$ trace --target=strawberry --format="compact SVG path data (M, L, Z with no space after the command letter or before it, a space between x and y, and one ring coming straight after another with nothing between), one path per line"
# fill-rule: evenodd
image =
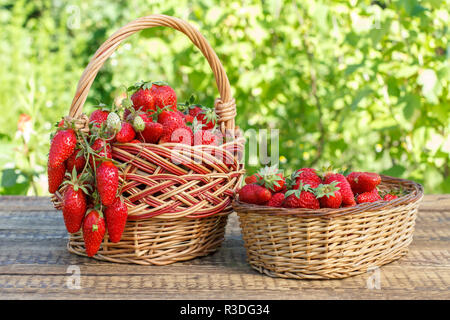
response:
M213 145L217 146L220 145L220 135L219 135L214 132L210 130L205 130L201 130L195 131L193 138L194 145Z
M75 150L72 154L66 161L67 171L71 173L74 167L79 174L80 173L84 167L86 163L86 160L81 149L76 149Z
M358 194L371 191L379 185L381 181L380 175L376 173L366 172L352 172L346 177L354 193Z
M257 182L259 184L273 192L279 192L284 188L285 184L285 179L283 175L280 171L276 165L271 167L267 166L262 169L258 171Z
M129 142L131 143L143 143L139 140L135 139L131 141Z
M390 201L398 198L398 196L396 195L390 194L386 194L383 199L385 201Z
M115 138L117 142L122 143L126 143L131 141L135 138L136 134L136 133L133 128L133 127L130 123L126 122L123 122L122 121L120 130L117 133Z
M285 197L286 197L283 203L283 207L292 208L300 208L319 209L320 205L319 201L314 194L312 189L307 185L300 183L297 189L293 189L286 192Z
M59 167L64 161L68 159L73 152L76 146L77 140L75 132L71 128L66 130L61 130L56 133L51 142L48 161L48 166L53 167L51 168Z
M267 204L267 206L276 207L282 207L283 203L285 199L285 194L280 192L273 194L273 195Z
M172 131L173 127L171 124L169 127L165 127L159 143L178 143L188 145L192 145L193 139L194 141L192 130L190 127L185 126L176 128Z
M140 110L146 112L153 113L156 109L155 99L150 89L152 86L152 82L141 82L130 88L136 90L131 97L131 101L133 102L133 108L136 110Z
M117 197L111 205L106 208L105 212L106 224L109 236L110 242L116 243L120 241L123 232L126 224L128 213L128 209L125 203L118 197Z
M188 109L188 114L193 118L197 117L203 110L203 106L199 105L193 105L191 106L187 106ZM185 104L187 105L187 103Z
M298 189L301 183L305 184L304 185L308 184L311 188L315 188L319 186L322 182L322 180L317 174L315 169L309 168L303 168L301 169L296 171L290 178L292 186L292 189Z
M336 186L340 181L335 181L330 184L320 184L315 190L315 194L319 201L322 208L339 208L342 203L342 196L340 192L339 193L340 188Z
M132 117L132 125L135 131L138 132L142 132L145 128L146 120L147 122L151 121L145 113L139 113L141 114L137 114L133 119Z
M159 113L158 116L157 122L162 124L163 125L167 124L169 122L173 121L177 123L181 126L185 126L185 120L183 114L181 114L177 111L174 111L170 109L168 110L164 110Z
M97 166L101 161L100 157L104 159L103 160L112 158L112 150L110 144L105 140L101 138L97 138L94 142L91 147L96 153L95 158L96 158L95 162ZM93 158L91 158L90 161L91 166L94 167L93 162Z
M110 112L107 117L106 124L107 128L113 132L118 132L121 128L121 120L118 114L114 112Z
M105 232L105 222L102 213L96 210L90 210L86 216L83 223L83 236L86 250L86 254L90 257L94 256L98 251L102 243Z
M63 181L65 176L66 166L64 161L62 164L57 167L53 168L49 166L47 167L48 177L48 189L49 193L55 193L59 188L59 187Z
M334 173L330 172L325 175L324 184L330 184L335 181L340 182L335 186L340 188L339 191L341 193L342 197L342 204L347 207L356 205L353 192L350 186L350 185L344 175L338 173Z
M214 109L209 108L199 105L193 105L189 110L189 115L194 118L195 118L203 124L203 129L207 129L206 130L214 128L216 124L217 119L217 115L214 110Z
M257 204L259 205L267 203L271 198L272 196L271 192L267 189L259 185L255 184L247 184L240 189L238 193L239 195L239 199L240 201L252 204Z
M184 114L185 123L192 123L194 121L194 117L190 116L192 115L187 114L185 116Z
M119 176L117 167L110 161L104 161L98 166L96 173L97 189L101 199L102 205L108 206L112 204L116 197L117 190L118 188Z
M86 199L84 191L82 186L78 183L74 183L68 185L64 193L62 210L65 224L66 228L69 233L75 233L79 231L81 227L84 216L86 212Z
M168 142L182 143L188 145L192 145L193 139L193 133L191 128L186 126L187 125L180 126L177 121L167 121L164 126L161 138L159 143L170 143Z
M358 204L362 203L371 202L375 202L381 200L383 200L382 199L379 194L377 189L376 188L372 190L371 191L362 193L357 196L356 201Z
M177 110L177 97L175 91L166 83L161 81L153 82L150 91L154 99L155 107L162 109L167 106L171 106L172 110Z
M152 118L143 113L140 113L134 118L133 123L133 127L137 130L137 135L143 142L150 143L158 143L160 138L163 133L163 125L157 122L153 122Z
M255 173L257 174L250 175L252 176L247 176L245 179L245 183L248 184L256 183L258 180L258 178L262 178L258 175L260 174Z
M91 114L89 118L89 122L94 124L95 127L100 127L105 121L106 123L109 113L110 112L103 109L95 109Z

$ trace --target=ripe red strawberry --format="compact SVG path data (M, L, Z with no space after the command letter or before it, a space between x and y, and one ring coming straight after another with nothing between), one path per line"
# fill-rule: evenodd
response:
M273 195L267 204L268 206L275 207L282 207L283 203L285 199L285 194L280 192L273 194Z
M181 126L185 126L185 121L184 116L177 111L174 111L170 109L168 110L164 110L159 113L157 122L162 124L163 125L167 124L168 122L172 122L172 121L177 123Z
M97 166L101 161L100 157L104 159L103 160L112 158L112 150L110 145L106 140L99 138L94 141L94 142L91 147L96 153L95 158L96 158L95 162ZM93 168L93 160L91 156L90 159L90 163Z
M65 190L63 198L63 205L62 210L65 224L66 228L69 233L75 233L79 231L81 227L84 216L86 212L86 199L85 194L81 187L76 183L74 184L69 184Z
M260 177L257 173L250 176L247 176L245 179L245 183L248 184L256 183Z
M133 108L136 110L140 110L146 112L153 113L156 109L155 99L150 89L152 85L151 82L142 82L135 86L136 90L131 97L131 101L133 102Z
M92 123L94 123L94 126L99 127L101 126L101 124L107 121L107 118L109 114L109 111L104 110L100 109L95 109L91 114L89 118L89 122Z
M200 105L191 105L193 106L188 106L188 111L190 116L194 118L198 116L203 110L203 107Z
M131 143L143 143L139 140L135 139L131 141L129 142Z
M185 123L192 123L194 121L194 117L190 116L192 115L187 114L185 116L184 114Z
M271 192L267 189L259 185L255 184L247 184L240 189L238 193L239 195L239 199L240 201L252 204L256 204L261 205L266 203L270 200L272 196Z
M295 183L292 187L292 189L298 189L300 184L301 183L305 185L308 184L311 188L315 188L319 186L322 182L322 180L317 174L314 168L303 168L301 169L296 171L291 177L291 183Z
M154 99L155 107L159 107L161 109L165 107L170 105L174 111L177 110L177 97L175 91L166 83L161 81L153 82L150 91Z
M115 200L118 187L119 175L117 167L110 161L104 161L98 166L96 173L97 189L100 196L101 201L103 205L108 206L112 204Z
M131 124L127 122L122 122L121 127L121 129L117 133L115 138L117 142L122 143L126 143L131 141L135 138L136 134Z
M86 216L83 223L83 236L86 250L86 254L90 257L94 256L98 251L100 247L104 237L105 233L105 222L102 213L95 210L91 210Z
M143 113L139 113L135 118L133 122L133 125L137 132L137 137L146 143L158 143L159 140L163 133L163 125L157 122L153 122L152 118Z
M65 162L62 163L62 164L57 167L53 168L49 166L47 167L48 177L48 191L53 194L54 193L58 190L61 184L64 180L66 168Z
M318 186L315 190L315 194L319 201L322 208L339 208L342 203L342 196L339 190L340 188L335 186L340 183L337 181L335 181L330 184L322 184Z
M313 193L311 188L301 183L298 189L288 190L285 195L285 200L283 203L283 207L292 208L300 208L319 209L320 205L319 201Z
M48 165L53 168L60 166L64 161L68 159L75 149L77 140L75 132L71 128L66 130L61 130L56 133L51 142L48 161Z
M193 141L194 145L213 145L217 146L220 145L220 135L219 135L214 132L210 130L198 130L194 132Z
M217 119L217 115L214 110L214 109L204 107L204 106L199 105L195 105L189 109L189 115L192 117L197 118L197 120L203 124L202 128L206 130L214 128L216 124Z
M117 197L111 205L106 208L105 212L106 224L108 232L109 238L111 242L116 243L120 241L123 232L126 224L128 213L128 209L125 203L118 197Z
M325 174L324 184L330 184L335 181L336 181L340 182L339 183L335 185L340 188L339 191L341 193L342 197L342 204L347 207L353 206L356 205L353 192L346 178L342 174L334 173L330 173L332 172Z
M375 202L381 200L383 200L382 199L379 194L377 189L376 188L372 190L371 191L362 193L357 196L356 201L358 204L362 203L371 202Z
M188 145L192 145L193 139L194 141L192 130L191 128L186 126L182 127L175 128L174 131L172 126L168 127L164 127L163 134L159 142L160 144L165 143L178 143Z
M280 171L276 165L271 167L267 166L258 171L258 175L257 183L268 189L273 192L280 192L284 188L285 184L285 179L283 175Z
M346 177L354 193L358 193L357 194L371 191L379 185L381 181L380 175L376 173L366 172L352 172Z
M398 198L398 196L396 195L390 194L386 194L383 199L385 201L390 201Z
M75 166L77 173L80 173L84 167L86 163L86 160L81 149L75 149L71 156L67 159L66 164L67 170L70 174Z

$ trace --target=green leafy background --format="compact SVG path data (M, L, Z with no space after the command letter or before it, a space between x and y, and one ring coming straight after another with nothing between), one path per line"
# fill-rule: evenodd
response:
M187 20L200 30L218 54L227 72L238 107L237 123L243 130L278 129L280 137L279 152L280 166L288 171L305 166L333 165L373 171L414 180L424 184L427 193L450 193L450 89L449 0L337 1L255 1L174 0L154 1L131 0L121 1L82 0L68 2L59 0L13 1L0 0L0 163L1 175L0 194L46 195L46 161L49 145L49 136L55 122L67 113L81 73L98 47L118 28L138 17L154 13L173 15ZM110 104L120 92L122 86L149 79L167 81L175 88L181 102L194 92L204 104L212 106L217 93L213 76L204 58L184 35L166 28L156 28L143 31L124 42L99 73L90 92L85 109L99 102ZM21 113L31 116L28 133L18 131L18 120ZM247 170L253 172L260 166L247 156Z

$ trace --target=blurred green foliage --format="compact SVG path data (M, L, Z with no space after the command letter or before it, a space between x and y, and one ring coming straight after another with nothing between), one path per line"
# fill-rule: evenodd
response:
M446 0L339 1L282 1L274 0L224 1L204 0L192 2L185 0L145 1L139 0L115 1L88 0L66 1L56 0L16 1L0 0L0 113L0 161L1 177L0 194L46 194L46 160L53 124L67 114L79 77L96 49L118 28L138 17L154 13L173 15L189 21L201 31L216 51L226 69L238 107L237 124L243 129L280 129L280 166L289 170L305 166L333 165L380 172L394 176L413 179L424 184L427 193L450 192L450 70L449 20L450 2ZM217 93L213 76L205 59L184 35L165 28L157 28L143 31L124 42L99 73L91 90L85 109L99 102L111 103L123 86L147 79L168 81L175 89L182 102L194 91L204 104L212 105ZM18 120L21 114L32 116L25 129L18 130ZM258 168L251 161L246 165L249 173Z

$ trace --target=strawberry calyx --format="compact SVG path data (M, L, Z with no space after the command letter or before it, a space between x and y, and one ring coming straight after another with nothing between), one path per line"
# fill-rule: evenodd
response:
M327 198L334 197L335 197L335 192L341 190L339 189L341 188L336 186L341 182L337 181L334 181L329 184L320 184L316 189L315 187L314 192L317 198L321 198L326 196Z
M152 82L151 80L147 81L142 80L129 87L127 89L128 92L135 92L141 89L149 89L151 88L153 83Z
M313 192L314 194L314 189L311 188L309 184L303 184L301 181L299 184L299 188L297 189L292 189L288 190L285 194L285 198L290 197L288 196L293 195L297 198L301 198L300 197L302 191Z
M73 186L74 191L78 191L78 189L81 189L85 194L89 194L87 189L89 188L90 190L90 185L85 183L87 182L88 176L84 173L80 175L78 175L75 166L72 170L72 173L66 173L66 175L69 179L70 180L66 180L61 184L63 185L67 184Z
M283 178L280 170L279 170L277 165L273 165L275 166L267 166L261 169L257 172L256 179L256 183L265 187L269 189L274 192L278 189L283 187L284 182L284 178Z
M198 105L193 105L196 99L196 96L193 94L191 94L190 98L183 103L178 103L177 105L177 109L183 112L187 112L190 110L188 109L192 109L196 106L200 106Z
M204 126L202 123L197 120L197 118L194 118L192 124L191 122L191 126L194 136L196 132L197 134L197 132L202 130Z

